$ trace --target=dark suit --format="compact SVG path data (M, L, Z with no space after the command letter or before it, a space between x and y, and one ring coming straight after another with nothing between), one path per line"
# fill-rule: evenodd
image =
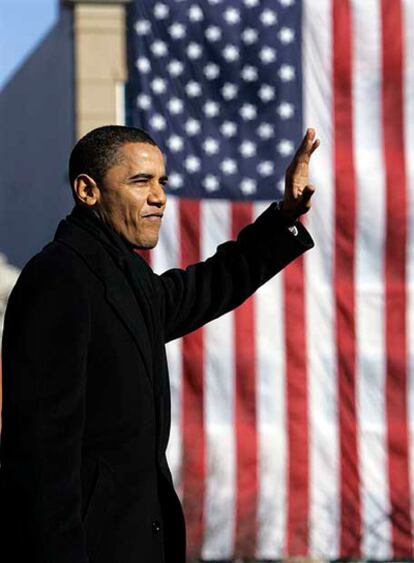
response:
M111 255L98 240L80 226L66 220L61 222L54 240L25 267L10 298L6 314L3 346L4 394L0 481L1 528L0 561L40 563L182 563L185 559L185 529L180 503L175 493L165 455L170 425L170 393L164 344L197 328L237 306L273 275L314 244L302 225L296 237L290 231L273 205L252 225L242 231L237 241L222 244L213 258L183 270L174 269L158 277L138 256L134 256L141 271L137 292L132 291L122 258ZM14 557L4 558L6 546L13 548Z

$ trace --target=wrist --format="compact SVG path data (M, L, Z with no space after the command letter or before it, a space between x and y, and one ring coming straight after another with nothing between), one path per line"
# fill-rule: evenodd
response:
M297 213L293 210L286 206L286 202L284 200L280 200L282 201L277 202L277 208L287 224L292 224L297 221L298 217Z

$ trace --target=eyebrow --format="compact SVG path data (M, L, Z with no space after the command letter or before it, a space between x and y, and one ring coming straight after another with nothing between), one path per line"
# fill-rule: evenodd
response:
M144 179L150 179L154 178L154 175L145 173L137 173L129 178L129 180ZM169 176L165 175L160 178L160 182L166 182L168 181L168 177Z

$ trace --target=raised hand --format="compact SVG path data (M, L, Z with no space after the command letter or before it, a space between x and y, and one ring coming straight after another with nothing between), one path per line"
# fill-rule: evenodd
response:
M308 211L311 207L311 199L315 189L309 182L309 164L311 156L320 144L319 139L316 139L315 130L310 127L307 131L294 157L286 171L285 182L285 191L282 206L283 213L290 219L295 219Z

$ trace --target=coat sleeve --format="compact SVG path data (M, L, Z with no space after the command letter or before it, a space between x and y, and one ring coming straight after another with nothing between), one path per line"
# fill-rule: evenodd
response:
M296 229L291 230L274 203L256 221L242 230L235 241L229 241L219 246L215 254L205 261L189 266L185 270L175 269L169 270L159 277L159 290L161 297L165 342L174 339L190 332L238 306L258 289L263 284L292 261L314 245L311 237L301 223L295 223Z
M18 554L31 554L26 560L35 562L88 563L81 519L81 487L80 480L81 446L84 422L86 355L89 336L90 316L88 301L79 282L63 270L53 270L35 258L23 272L10 298L6 313L3 346L3 423L1 445L1 474L3 510L8 532L14 541L13 550L17 560L23 560Z

